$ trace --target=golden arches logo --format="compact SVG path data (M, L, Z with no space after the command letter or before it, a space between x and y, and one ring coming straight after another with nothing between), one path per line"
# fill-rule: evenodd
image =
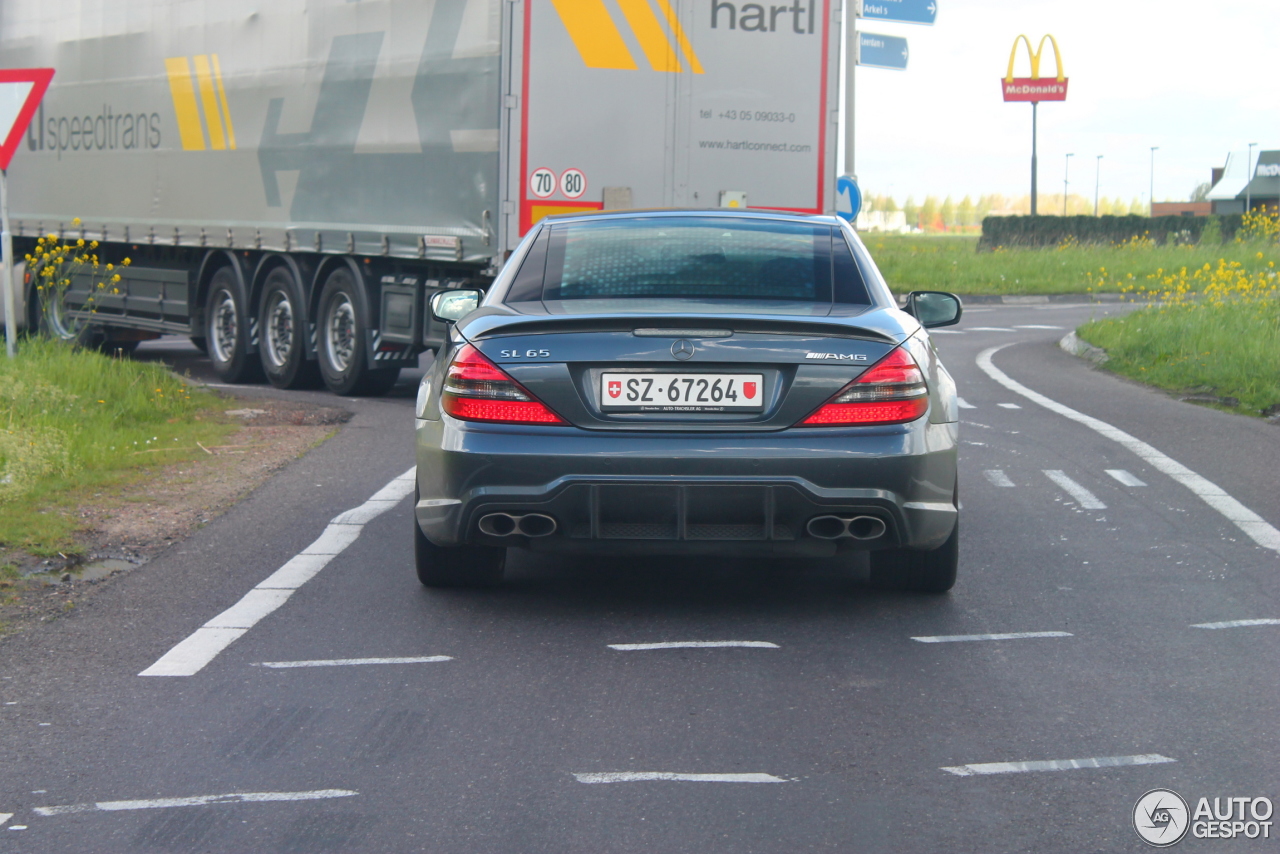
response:
M683 29L669 0L618 0L618 4L650 67L656 71L679 73L688 70L696 74L705 73ZM639 70L639 66L603 0L551 0L585 65L595 69Z
M236 149L235 136L224 87L218 54L193 56L189 62L187 57L165 58L165 65L183 150L204 150L208 148L216 150ZM197 90L200 98L197 104Z
M1014 79L1014 68L1019 42L1025 43L1031 64L1031 72L1030 79L1035 80L1040 79L1039 66L1046 40L1052 45L1056 64L1056 78L1058 82L1065 82L1065 77L1062 59L1059 47L1054 36L1047 34L1041 38L1039 46L1033 50L1029 38L1020 34L1014 41L1009 60L1007 72L1005 79L1006 83L1012 83Z

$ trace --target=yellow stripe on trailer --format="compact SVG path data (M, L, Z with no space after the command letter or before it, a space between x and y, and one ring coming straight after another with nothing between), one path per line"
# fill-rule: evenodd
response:
M183 150L204 150L206 146L189 63L186 57L165 58L165 63Z
M211 54L212 65L220 103L227 133L229 148L235 150L237 146L231 117L227 101L218 54Z
M681 48L685 59L694 74L702 74L704 71L695 53L692 46L679 23L678 17L668 0L655 0L659 7L663 11L669 26Z
M590 68L629 70L639 70L637 65L602 0L552 0L555 7L585 65Z
M618 3L654 71L681 72L683 68L672 45L647 0L618 0Z
M196 55L193 60L211 145L214 150L225 150L227 146L220 109L215 91L210 63L207 55Z

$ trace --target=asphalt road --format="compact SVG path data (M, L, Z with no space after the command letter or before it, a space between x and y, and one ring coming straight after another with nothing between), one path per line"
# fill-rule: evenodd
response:
M959 584L947 597L926 597L869 590L863 564L727 560L565 560L511 553L508 583L494 591L426 592L412 574L409 499L368 521L357 538L287 600L190 677L137 675L319 538L332 518L357 506L412 466L412 375L388 399L349 401L357 415L345 430L188 540L107 588L80 612L0 646L0 810L0 852L798 852L1146 851L1130 822L1135 801L1151 788L1169 787L1187 798L1280 796L1277 725L1280 624L1197 629L1198 624L1280 619L1280 552L1251 539L1268 535L1199 481L995 380L977 364L981 353L1011 382L1108 424L1157 449L1273 525L1280 525L1280 427L1179 402L1101 373L1056 348L1064 332L1106 307L974 307L958 329L936 338L962 393L962 552ZM1182 840L1179 850L1275 851L1272 840ZM141 350L208 375L196 352L166 340ZM750 646L618 650L610 644L746 641ZM447 656L449 660L272 668L281 663ZM1013 634L1037 636L961 641L942 638Z

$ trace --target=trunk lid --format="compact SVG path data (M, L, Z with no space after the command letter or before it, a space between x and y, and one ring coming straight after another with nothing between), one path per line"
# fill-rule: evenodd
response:
M794 315L623 315L533 316L483 310L461 322L459 331L480 351L570 423L586 429L645 431L767 431L784 429L796 424L892 349L905 336L888 315L874 309L856 317L798 317Z

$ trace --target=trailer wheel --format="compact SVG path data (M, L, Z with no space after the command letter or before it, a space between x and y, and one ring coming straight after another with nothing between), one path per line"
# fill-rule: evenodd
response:
M249 317L239 283L230 269L223 267L215 272L211 280L206 308L205 336L210 359L219 378L228 383L246 383L261 379L261 364L256 353L246 351Z
M317 362L306 358L306 321L301 290L289 269L282 266L271 271L266 278L259 308L259 347L262 366L268 380L275 387L285 389L319 387L320 377Z
M320 372L327 387L335 394L375 396L384 394L394 385L400 368L374 369L369 366L367 339L371 325L371 315L364 290L346 268L337 268L329 276L320 295L317 329L317 350Z

